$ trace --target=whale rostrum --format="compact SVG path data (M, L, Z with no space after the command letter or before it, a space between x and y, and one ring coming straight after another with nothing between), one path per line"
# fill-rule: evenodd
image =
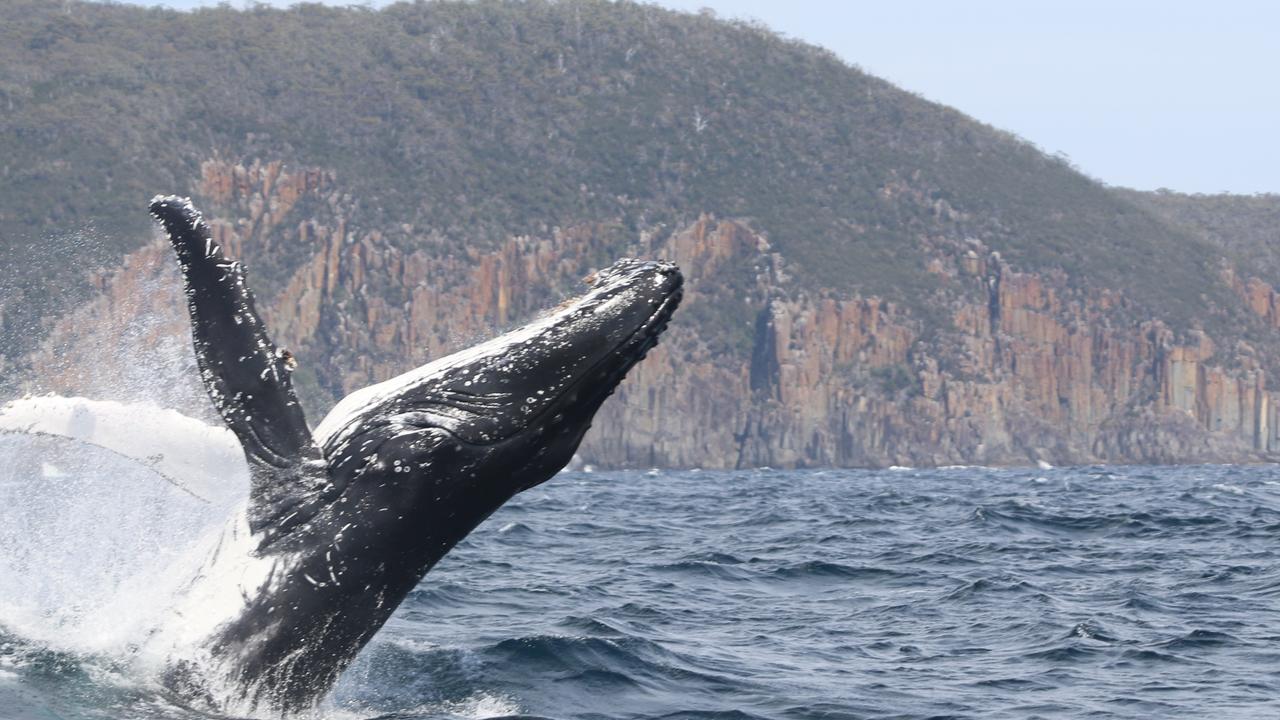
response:
M194 584L184 617L210 613L188 657L175 660L166 676L171 688L213 706L300 711L315 704L423 576L458 542L513 495L548 480L570 461L598 409L627 373L655 345L681 299L682 276L672 263L627 259L599 272L587 293L519 329L347 396L311 432L291 384L295 358L274 344L256 310L243 268L215 242L206 221L187 199L156 197L149 208L167 234L181 267L199 372L214 406L243 449L251 474L248 504Z

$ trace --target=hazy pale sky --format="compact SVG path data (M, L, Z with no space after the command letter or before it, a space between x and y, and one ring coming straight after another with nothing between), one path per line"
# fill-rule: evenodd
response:
M1280 2L1245 0L1187 2L1180 0L867 0L661 0L655 4L688 11L709 7L721 17L755 19L786 35L829 48L850 63L930 99L950 105L982 121L1016 133L1051 153L1062 153L1086 173L1109 184L1146 189L1163 187L1186 192L1280 192ZM217 0L126 0L131 3L186 8L217 4ZM386 1L325 0L329 4L386 5ZM265 4L288 6L291 0L273 0Z

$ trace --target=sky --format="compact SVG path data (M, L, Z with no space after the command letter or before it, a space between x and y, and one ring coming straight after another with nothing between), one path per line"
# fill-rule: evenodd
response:
M720 17L757 20L785 35L829 48L847 62L934 101L950 105L983 122L1013 132L1050 153L1065 155L1079 170L1108 184L1150 190L1164 187L1183 192L1280 193L1280 19L1280 3L1267 0L1108 0L659 0L656 4L689 12L709 8ZM133 4L187 8L217 4L217 0L125 0ZM327 4L385 5L385 0L326 0ZM289 6L291 0L272 0L263 4Z

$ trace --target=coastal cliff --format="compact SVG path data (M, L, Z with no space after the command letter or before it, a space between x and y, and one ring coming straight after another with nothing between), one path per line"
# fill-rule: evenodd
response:
M938 289L926 314L900 303L797 281L797 271L748 220L705 216L679 227L626 230L614 224L590 223L506 239L489 247L457 247L404 223L373 228L352 222L357 203L330 170L287 168L279 162L234 163L214 159L203 163L197 197L221 242L245 261L275 339L300 356L299 385L314 422L335 399L522 322L581 288L579 278L623 255L666 258L678 262L688 278L685 302L658 348L627 379L599 415L580 452L586 462L604 467L755 467L1238 461L1268 459L1280 450L1280 415L1258 351L1242 340L1225 348L1200 328L1177 332L1162 321L1133 317L1123 291L1085 292L1063 273L1022 271L977 239L933 239L920 261ZM116 270L96 278L96 298L61 320L28 363L42 369L40 389L80 393L143 386L121 382L139 362L134 354L68 352L68 347L108 348L127 337L134 350L170 359L170 401L200 402L186 367L187 321L167 248L157 241L129 255ZM1259 323L1280 328L1280 295L1265 282L1224 269L1220 280Z

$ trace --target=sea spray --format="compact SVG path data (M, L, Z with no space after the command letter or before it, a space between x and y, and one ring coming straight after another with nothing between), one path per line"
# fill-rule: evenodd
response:
M115 281L106 285L111 289L68 310L49 330L46 338L23 360L10 368L5 385L14 387L9 397L0 398L0 404L24 395L55 394L174 408L191 417L221 425L205 393L196 368L181 279L167 244L159 241L130 257L114 271ZM81 250L90 255L100 255L102 240L91 234L80 235ZM46 258L32 259L41 263L66 260Z

